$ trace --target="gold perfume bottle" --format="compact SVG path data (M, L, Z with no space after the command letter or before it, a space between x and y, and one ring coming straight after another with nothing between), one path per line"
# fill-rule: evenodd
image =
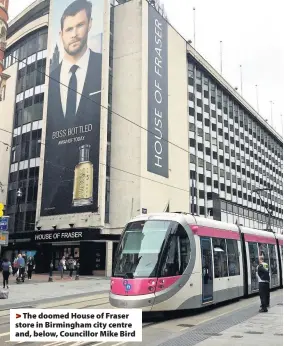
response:
M73 206L76 207L91 205L93 202L93 164L89 161L90 151L90 145L84 145L79 148L79 162L76 166L74 175L73 196Z

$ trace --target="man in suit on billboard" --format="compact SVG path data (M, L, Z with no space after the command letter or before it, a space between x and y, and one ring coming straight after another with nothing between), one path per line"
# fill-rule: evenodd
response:
M76 0L65 9L62 16L60 37L64 51L63 60L55 70L50 73L48 102L45 162L42 202L42 215L54 215L78 212L78 208L72 207L72 197L74 173L74 169L78 161L80 145L87 144L91 145L90 159L94 166L94 203L92 210L96 209L98 187L97 186L99 163L100 120L101 86L102 55L94 52L88 47L88 36L92 26L92 2L85 0ZM69 140L73 141L62 144L62 140ZM89 211L83 208L79 212ZM92 130L86 133L86 129Z

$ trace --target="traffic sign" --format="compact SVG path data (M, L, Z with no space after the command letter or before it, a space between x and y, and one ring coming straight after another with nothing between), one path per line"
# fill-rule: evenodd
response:
M5 216L7 217L0 217L0 231L7 231L8 229L8 223L9 217Z
M4 204L2 203L0 203L0 218L3 217L4 213Z
M9 239L9 232L4 231L0 231L0 245L8 245Z

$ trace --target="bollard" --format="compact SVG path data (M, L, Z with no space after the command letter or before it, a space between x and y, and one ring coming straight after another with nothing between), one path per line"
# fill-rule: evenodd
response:
M79 271L80 265L81 264L77 263L76 268L76 275L75 280L79 280Z
M50 266L49 274L49 278L48 282L53 282L53 264L51 261Z

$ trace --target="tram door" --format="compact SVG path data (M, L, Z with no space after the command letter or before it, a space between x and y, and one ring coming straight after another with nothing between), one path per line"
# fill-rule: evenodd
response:
M200 240L201 244L202 274L202 303L205 303L213 301L213 275L212 260L212 256L211 239L206 237L201 237Z

